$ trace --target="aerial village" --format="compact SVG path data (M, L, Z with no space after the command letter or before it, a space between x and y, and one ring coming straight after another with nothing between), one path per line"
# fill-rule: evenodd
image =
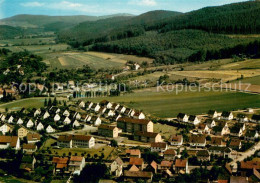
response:
M177 117L171 120L151 119L144 112L130 108L121 104L104 100L98 103L86 101L77 101L67 105L62 105L55 102L51 105L36 109L24 109L14 112L5 112L0 115L0 133L0 157L6 156L6 161L14 161L15 155L19 154L20 158L18 171L20 176L39 181L44 181L46 177L40 174L38 169L49 169L46 173L50 177L63 180L75 180L84 175L84 169L96 163L104 163L108 176L100 175L99 182L155 182L171 180L175 180L179 177L195 173L195 169L215 172L221 170L217 175L210 178L206 177L204 182L260 182L260 161L259 127L260 117L257 113L258 109L249 108L238 112L209 110L208 114L194 115L179 113ZM160 133L154 131L154 124L178 127L179 131L174 131L167 137ZM38 172L41 177L34 178Z

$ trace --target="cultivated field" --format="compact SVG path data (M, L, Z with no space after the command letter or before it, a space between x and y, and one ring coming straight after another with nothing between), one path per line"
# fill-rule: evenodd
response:
M54 53L51 53L43 55L44 59L44 62L49 65L51 69L55 69L56 68L61 69L65 69L78 68L84 66L82 65L87 65L95 69L123 69L123 68L127 61L131 60L140 63L144 62L142 61L152 62L152 59L141 57L133 56L131 55L113 54L94 52L58 52Z
M182 112L190 114L197 114L206 113L209 109L213 109L221 111L226 110L242 109L250 107L260 107L260 97L259 95L227 91L223 92L219 91L214 91L207 92L203 90L203 88L201 92L184 91L178 94L177 95L175 91L171 92L161 92L151 91L147 89L146 91L144 90L137 92L118 97L95 98L93 99L84 99L89 101L99 102L104 99L111 101L118 102L127 105L127 106L141 110L154 116L165 118L171 118L176 117L179 112Z

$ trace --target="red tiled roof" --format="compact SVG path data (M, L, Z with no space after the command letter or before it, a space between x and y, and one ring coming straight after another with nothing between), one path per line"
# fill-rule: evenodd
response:
M171 167L173 163L172 161L162 161L161 164L161 166L166 167Z
M138 178L151 178L152 176L152 172L148 172L138 171L134 172L132 171L124 171L124 175L125 177Z
M53 157L52 163L63 164L67 164L68 162L68 158L67 157L63 158L59 157Z
M143 163L143 159L141 158L131 157L129 161L129 164L132 165L142 165Z
M228 183L228 180L218 180L218 183Z
M152 168L153 167L156 171L157 167L157 163L154 161L150 164Z
M223 142L223 141L221 137L212 137L211 140L211 145L224 145L227 143Z
M28 141L35 140L40 140L40 135L36 133L28 133L27 135L27 139Z
M140 170L134 165L132 165L132 167L128 170L130 171L134 171L135 172Z
M163 142L159 142L157 143L153 142L152 144L151 142L151 147L165 148L167 147L167 144Z
M205 143L206 139L204 135L191 135L190 139L189 137L189 142L198 143Z
M241 140L239 139L232 139L230 143L230 146L240 146L241 142Z
M187 160L177 159L176 158L175 167L184 167L182 168L186 167Z
M16 136L0 136L0 144L3 144L10 143L11 148L12 147L15 147L17 143L18 137Z
M127 148L126 153L134 156L139 156L141 153L139 149L128 149Z
M181 142L182 136L183 135L172 135L170 139L170 141L175 142Z
M113 126L101 124L98 128L99 129L113 130L117 127Z
M169 149L165 151L164 154L165 155L171 155L175 156L176 155L175 150L171 149Z
M71 156L70 161L74 161L81 162L83 159L83 157L77 156Z
M258 170L260 169L260 162L258 161L245 161L247 162L242 161L241 164L241 169L253 169L254 168Z

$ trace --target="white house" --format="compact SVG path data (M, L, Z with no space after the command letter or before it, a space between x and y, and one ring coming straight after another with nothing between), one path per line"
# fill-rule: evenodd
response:
M54 121L56 122L60 120L61 118L59 114L56 114L54 117Z
M199 124L198 127L198 133L203 134L205 133L206 134L210 133L209 132L209 126L208 128L207 124Z
M70 114L68 110L65 110L63 113L64 116L68 117Z
M26 125L27 128L32 128L34 125L35 124L31 121L33 120L29 120Z
M124 106L120 106L117 110L119 113L124 113L126 109Z
M81 119L81 117L80 113L76 112L73 116L73 118L77 119L77 120Z
M1 119L2 122L4 122L6 117L4 114L2 114Z
M76 119L73 123L73 127L79 127L80 125L80 124Z
M226 120L232 120L234 117L232 112L228 112L224 111L224 113L223 111L221 117Z
M96 116L92 116L90 120L90 121L94 126L98 126L101 125L102 121L100 118L101 117Z
M37 126L36 128L38 132L39 131L44 130L44 127L42 123L40 122Z
M248 117L244 114L238 114L236 118L239 122L244 123L244 122L248 122Z
M22 125L23 123L23 121L20 117L17 122L18 125Z
M200 121L197 116L193 115L189 116L189 120L188 118L189 123L196 125L200 123Z
M208 115L209 117L216 118L218 117L218 112L214 110L209 110Z
M67 117L66 117L63 122L64 125L67 125L71 123L71 120Z
M8 120L8 123L13 123L14 117L11 115Z
M138 119L145 119L145 116L143 112L135 111L133 117L133 118Z
M46 111L43 116L43 119L48 119L46 118L50 117L50 115L48 111Z
M71 156L69 164L69 170L70 172L74 172L74 173L78 171L81 172L85 165L85 159L84 157L76 156Z
M245 135L245 140L249 140L253 141L259 138L259 133L256 131L248 130Z
M207 119L205 122L205 124L210 128L214 128L212 127L216 126L216 123L214 119Z
M180 122L188 122L189 118L187 114L181 113L179 113L177 117L177 120Z
M85 108L85 102L83 101L82 100L79 104L80 109L81 108Z
M85 106L87 110L91 109L91 108L93 104L93 102L87 102L85 105Z
M50 125L46 128L46 132L49 133L54 133L55 131L54 127L53 129L51 125Z
M41 114L41 110L40 109L36 109L38 110L35 110L34 115L35 118L36 116Z
M119 157L118 157L111 163L110 168L110 173L115 176L118 177L120 177L122 175L123 171L123 162L121 158Z
M0 133L1 131L4 136L5 134L12 131L13 127L8 124L4 124L0 126Z

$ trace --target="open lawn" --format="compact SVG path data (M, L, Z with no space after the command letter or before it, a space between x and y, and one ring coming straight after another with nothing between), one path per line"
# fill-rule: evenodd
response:
M256 77L246 78L241 80L233 81L236 83L240 82L243 83L250 83L254 85L260 85L260 76L254 76Z
M124 104L127 106L141 110L154 116L165 118L169 118L176 117L179 112L182 112L190 114L199 114L208 112L209 109L214 109L219 111L228 110L241 109L251 107L260 107L260 97L259 95L236 92L224 91L213 91L207 92L202 89L201 88L201 92L184 91L177 94L175 91L171 92L167 92L159 91L161 92L151 91L142 91L124 95L117 97L111 97L88 99L84 99L96 102L106 99L110 101L117 102Z
M0 105L0 112L6 111L5 110L7 107L10 112L10 110L12 111L19 110L23 108L39 108L44 106L45 97L44 99L44 97L40 97L38 98L32 98L17 100L12 102L1 104ZM63 100L65 99L57 98L57 100Z
M155 124L154 125L154 132L159 133L163 136L164 136L164 138L168 140L169 139L171 135L176 134L178 133L178 129L175 127L167 125L157 123Z
M70 152L72 156L77 154L77 155L81 156L81 154L84 154L85 157L87 157L87 154L90 154L92 158L96 153L100 157L103 152L106 160L112 152L114 149L114 147L110 147L102 144L98 144L97 143L95 147L91 149L85 148L71 148L73 149L68 148L54 149L51 145L57 141L49 138L43 145L41 148L41 150L47 150L49 149L52 155L56 155L63 156L64 154L68 157ZM50 154L47 152L46 152L46 153Z
M33 181L31 181L23 179L18 178L11 176L3 176L1 177L0 175L0 182L3 183L36 183Z

